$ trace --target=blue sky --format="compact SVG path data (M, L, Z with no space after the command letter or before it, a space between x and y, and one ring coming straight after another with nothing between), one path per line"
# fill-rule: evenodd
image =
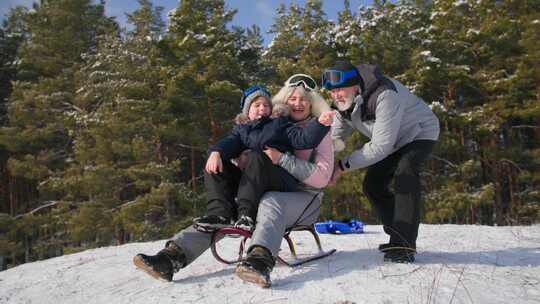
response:
M232 21L232 25L237 25L243 27L248 27L254 24L259 25L266 45L271 41L271 35L266 33L270 28L273 23L273 19L276 10L281 3L288 5L292 3L296 3L303 6L306 0L226 0L226 5L230 8L237 9L237 13ZM125 24L126 20L125 13L135 10L137 6L137 0L106 0L106 14L110 16L115 16L121 24ZM337 20L337 13L343 9L343 0L323 0L323 7L329 19ZM30 7L34 0L0 0L0 15L3 20L10 7L21 5ZM164 7L164 20L166 20L166 13L172 9L178 6L179 0L153 0L154 5ZM355 11L359 6L371 4L372 0L350 0L351 9Z

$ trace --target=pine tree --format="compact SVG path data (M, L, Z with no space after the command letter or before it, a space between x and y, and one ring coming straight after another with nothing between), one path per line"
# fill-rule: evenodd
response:
M34 10L27 15L29 37L20 50L20 64L17 77L9 103L9 125L1 130L0 141L11 153L8 165L12 176L29 180L35 190L29 192L35 194L25 198L24 206L15 213L23 211L39 200L36 190L37 183L43 181L53 172L65 168L65 161L72 152L70 148L71 139L64 124L64 111L70 108L73 101L73 66L80 61L81 52L91 47L93 37L98 30L96 25L103 12L102 6L91 6L88 1L48 1L40 5L35 5ZM44 192L42 198L47 198Z
M70 113L70 131L74 136L74 158L69 169L51 181L51 191L64 193L64 200L75 201L82 206L70 220L70 233L74 241L79 242L81 246L92 246L111 243L116 240L121 243L130 239L145 239L158 236L128 229L130 219L142 225L146 219L146 213L153 208L162 212L156 219L143 226L151 226L150 230L160 232L159 227L187 211L187 206L179 206L182 202L165 197L158 199L163 191L185 192L184 186L178 183L179 156L175 146L177 140L175 120L163 98L165 71L158 44L163 28L159 7L154 8L151 2L142 0L138 9L128 16L128 21L133 24L134 30L121 37L115 29L101 37L95 52L84 54L85 61L75 76L77 89L73 109ZM144 217L126 218L124 206L141 210ZM154 198L150 207L144 203L151 194Z
M185 172L191 172L191 185L195 191L196 180L200 177L200 166L207 156L200 153L205 151L208 145L217 141L231 125L234 114L238 112L241 85L245 83L240 70L243 64L238 60L235 39L235 33L227 28L227 24L231 21L235 11L229 10L225 7L224 1L189 1L181 2L176 10L170 13L168 36L166 43L172 56L169 62L169 80L166 85L166 96L172 108L172 112L177 119L179 136L183 140L178 146L185 151L190 163Z
M277 88L281 86L284 80L296 73L303 73L308 74L318 79L323 67L328 65L337 57L332 47L332 31L333 23L327 20L325 14L322 9L322 2L319 0L310 0L306 2L305 7L301 7L296 4L291 4L288 8L282 5L277 9L275 21L270 32L274 33L274 37L267 49L263 60L266 65L273 67L272 80Z
M273 69L272 73L270 77L274 81L277 88L282 85L284 79L298 71L297 66L297 62L303 47L303 43L302 34L300 28L301 9L298 5L292 4L288 9L282 3L276 12L275 21L271 28L270 33L274 33L274 37L268 46L263 59L266 65Z
M13 90L8 103L8 125L0 129L0 143L9 153L8 161L11 214L16 215L25 213L48 200L58 198L55 194L43 190L50 176L67 168L67 161L72 154L71 143L72 139L67 129L65 111L72 108L74 92L73 79L74 66L81 61L81 53L93 47L95 37L103 25L111 22L103 15L103 4L92 5L89 1L58 0L56 1L44 1L40 4L34 4L34 8L24 15L24 24L29 36L23 43L18 53L20 61L17 72L17 80L13 85ZM14 260L23 253L26 261L42 255L33 251L39 245L38 234L20 231L15 234L23 244L14 255ZM39 231L36 226L46 223L46 218L30 215L21 222L30 221L33 231Z
M518 139L517 141L524 152L522 161L525 165L526 170L522 170L517 178L523 186L519 195L521 202L515 213L520 222L529 223L537 222L540 215L539 200L540 202L540 193L534 189L539 189L540 173L538 166L538 159L540 159L540 148L538 144L540 140L540 72L538 68L540 64L540 50L537 46L537 42L540 36L540 7L529 4L528 14L520 15L519 20L523 30L519 43L524 51L524 55L520 57L517 65L516 76L514 81L516 93L525 93L521 105L516 108L515 115L518 117L511 128L513 136Z
M334 27L334 23L326 19L326 15L322 9L322 1L318 0L308 0L302 11L300 29L303 34L303 45L298 62L298 65L301 69L297 71L292 71L289 73L305 73L311 75L316 79L318 79L324 68L334 62L337 56L331 46L331 28Z
M242 87L246 87L252 84L259 83L264 83L263 79L267 79L271 74L271 68L263 63L261 59L264 51L263 42L259 26L254 25L246 29L234 26L233 28L235 37L235 47L236 52L235 56L239 62L240 66L241 80L246 82L242 83Z
M484 192L493 194L490 201L475 205L474 200L442 194L449 203L447 209L452 212L459 210L468 210L453 220L462 223L464 218L469 222L508 224L516 218L515 210L522 200L517 193L532 186L531 182L519 183L519 175L530 176L529 170L523 171L529 162L520 143L513 126L521 120L516 114L523 108L523 103L535 99L534 79L530 73L521 74L517 63L526 58L524 49L514 41L520 41L524 26L518 16L526 19L531 9L528 4L463 1L458 3L451 1L435 1L433 10L428 49L418 53L425 58L417 58L416 73L411 73L419 82L420 91L426 96L443 101L442 124L442 135L437 154L443 154L452 166L453 178L436 178L442 192L453 193L457 192L474 193L476 197L485 197ZM477 173L463 177L471 166L478 169ZM437 61L436 66L430 65L434 57ZM426 72L422 66L433 68ZM471 203L464 205L464 200Z
M20 47L28 35L25 26L24 18L27 13L27 9L19 6L11 10L6 17L0 30L0 123L0 127L4 127L8 121L7 109L8 99L12 92L12 81L16 80L17 67L19 62L18 51ZM0 197L0 212L4 212L13 215L14 213L13 206L10 201L10 193L9 189L10 181L7 166L7 162L9 155L7 150L0 146L0 170L1 174Z
M331 30L332 42L332 47L336 50L338 57L353 59L360 57L355 53L363 46L360 37L362 32L361 23L357 21L357 15L352 12L350 7L350 3L348 0L344 0L344 9L338 13L338 21L334 28Z
M0 126L4 126L7 121L7 116L6 106L8 97L11 95L12 88L11 81L15 80L16 73L16 69L18 62L17 52L22 43L27 37L27 33L25 27L24 19L27 12L27 8L19 6L10 10L0 29L0 108Z
M356 63L365 63L378 65L387 75L400 79L409 65L415 48L423 42L426 23L428 7L419 7L409 4L397 4L375 1L374 5L369 7L361 7L356 15L352 15L346 10L341 13L339 28L343 28L350 34L341 36L336 41L341 48L347 47L346 57Z

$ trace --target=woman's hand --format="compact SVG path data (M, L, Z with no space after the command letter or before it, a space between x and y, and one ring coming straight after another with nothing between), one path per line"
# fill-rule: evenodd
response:
M333 116L337 113L334 111L326 111L322 113L321 114L318 119L319 123L320 123L325 126L331 126L333 122Z
M218 151L212 151L207 161L205 168L206 172L213 174L221 173L223 169L223 165L220 154Z
M271 160L273 164L278 164L282 154L280 151L274 148L270 147L266 147L266 148L264 151L264 152Z

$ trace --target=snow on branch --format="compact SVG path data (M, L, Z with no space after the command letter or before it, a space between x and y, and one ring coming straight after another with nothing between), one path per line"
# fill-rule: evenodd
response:
M69 204L70 207L75 207L75 204L71 203L72 202L56 201L49 201L44 205L42 205L26 213L15 216L14 219L19 219L25 216L26 215L32 215L40 211L41 210L54 207L55 206L62 203L66 203Z

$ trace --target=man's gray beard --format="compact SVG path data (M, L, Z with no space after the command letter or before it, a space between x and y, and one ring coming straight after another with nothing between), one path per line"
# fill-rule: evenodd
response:
M335 104L339 111L345 111L349 109L352 105L354 100L354 96L350 96L350 97L343 98L345 99L345 102L343 103L335 102Z

